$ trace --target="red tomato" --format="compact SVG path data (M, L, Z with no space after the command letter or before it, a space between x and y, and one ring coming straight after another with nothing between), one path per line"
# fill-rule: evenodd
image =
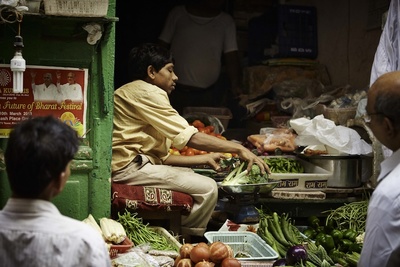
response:
M215 127L214 126L210 125L205 127L210 130L208 131L211 133L213 133L215 129Z
M197 128L203 128L205 127L204 123L197 119L198 120L194 120L192 123L193 126Z
M191 156L195 155L195 152L193 148L188 148L186 151L185 155L187 156Z
M198 127L199 132L205 133L208 134L210 133L210 130L208 128L204 127L200 127L199 129Z

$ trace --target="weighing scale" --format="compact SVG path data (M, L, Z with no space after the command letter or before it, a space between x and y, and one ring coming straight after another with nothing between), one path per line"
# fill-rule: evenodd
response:
M266 194L273 190L281 182L270 178L268 183L251 184L229 185L222 185L221 183L238 161L226 161L225 164L231 167L222 172L216 172L215 170L203 168L194 168L193 170L197 173L213 178L217 182L219 189L219 195L223 197L218 202L216 209L226 212L231 220L236 223L259 223L259 214L254 205L259 202L260 194Z
M236 185L223 185L219 184L219 188L220 188L223 194L223 198L219 200L222 207L223 211L227 212L229 219L236 223L258 223L260 218L259 217L259 213L254 205L257 204L260 197L260 193L266 194L273 190L280 182L278 181L272 181L267 183L254 184Z

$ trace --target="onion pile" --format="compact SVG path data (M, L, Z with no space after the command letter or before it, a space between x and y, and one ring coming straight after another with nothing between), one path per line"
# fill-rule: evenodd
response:
M234 258L233 251L230 246L218 241L208 244L202 242L195 245L188 243L182 245L179 252L179 256L175 260L174 267L241 267L240 261Z

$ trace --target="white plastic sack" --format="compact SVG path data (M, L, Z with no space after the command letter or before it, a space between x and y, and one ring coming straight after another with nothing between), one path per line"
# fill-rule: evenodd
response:
M337 125L331 120L325 119L323 115L317 115L313 119L301 118L290 120L290 125L293 130L295 130L298 135L296 138L296 145L300 146L319 145L323 145L335 149L339 152L351 155L365 155L372 152L372 146L363 140L355 130L344 126Z

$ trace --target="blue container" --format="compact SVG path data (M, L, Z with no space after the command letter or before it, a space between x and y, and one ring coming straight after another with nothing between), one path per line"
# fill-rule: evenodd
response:
M318 48L317 29L317 21L316 8L311 6L302 6L280 5L278 9L279 14L278 25L278 39L279 53L278 57L298 57L315 59L318 53L317 48Z
M316 8L312 6L279 5L269 7L262 15L250 19L248 26L248 51L249 65L255 65L262 64L264 60L272 58L303 58L316 59L318 52L317 25L317 19Z

